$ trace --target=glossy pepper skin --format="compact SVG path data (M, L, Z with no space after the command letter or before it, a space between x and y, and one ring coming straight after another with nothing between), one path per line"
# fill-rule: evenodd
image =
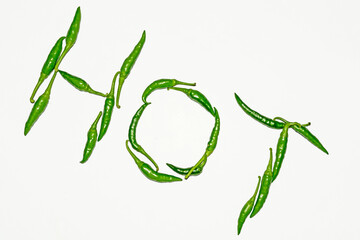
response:
M215 149L217 144L218 138L220 131L220 118L217 110L214 106L215 114L215 124L211 134L207 145L206 152L207 157L208 157L212 154Z
M190 171L193 168L191 167L187 168L183 168L177 167L169 163L166 163L169 168L171 169L175 172L181 175L187 175ZM201 174L205 165L207 161L207 159L206 155L203 155L204 159L197 168L194 169L190 175L192 176L196 176Z
M273 120L269 118L262 115L248 107L240 98L235 92L235 98L240 107L244 110L243 111L254 119L268 127L275 129L283 129L285 124L285 123ZM293 125L292 127L294 130L305 138L315 146L321 150L325 153L328 154L328 152L316 137L304 126Z
M144 103L137 111L133 117L131 122L130 125L128 135L130 142L133 148L137 151L141 153L145 156L153 163L156 168L156 171L160 170L159 169L157 164L145 151L140 144L137 143L136 136L136 131L137 125L139 121L142 114L146 108L150 103Z
M176 86L177 85L183 85L192 86L196 86L196 83L188 83L179 81L175 79L159 79L150 84L144 91L142 95L142 99L144 103L147 103L146 99L152 92L156 90L163 89Z
M238 219L237 232L238 236L240 234L241 230L246 219L251 212L254 206L255 199L260 185L261 178L262 177L258 176L258 183L255 192L251 198L246 202L241 211Z
M118 86L116 100L116 104L117 108L120 108L119 101L121 90L124 82L130 73L142 49L146 39L146 33L147 32L143 31L141 38L134 48L130 54L124 61L121 67L120 72L119 84Z
M97 125L102 114L102 112L100 111L95 120L88 131L87 136L87 141L84 149L82 162L81 160L80 163L84 163L88 160L92 153L96 145L97 139L97 134L98 136L97 129Z
M89 93L100 96L105 97L106 97L106 95L97 91L93 90L87 82L80 78L70 74L64 71L59 70L59 72L63 78L67 81L73 86L80 91L88 92Z
M44 81L50 74L54 69L57 62L62 51L63 46L63 41L66 37L60 37L52 48L42 68L39 79L34 89L30 98L30 102L34 104L34 97L38 89Z
M81 15L81 11L79 6L76 11L75 15L69 29L67 33L66 39L66 43L65 50L66 52L70 50L75 43L77 39L78 34L80 29Z
M151 180L157 182L163 183L165 182L169 182L182 181L182 179L175 176L170 175L157 172L152 169L151 166L142 161L138 158L136 156L130 149L128 145L129 140L127 140L126 143L126 148L127 150L134 160L138 167L145 176L146 177Z
M237 102L244 112L256 120L265 125L271 128L278 129L283 129L284 125L284 123L276 121L262 115L248 107L240 98L236 93L234 93L235 97L235 98Z
M287 123L286 123L282 131L278 140L276 152L276 156L273 168L272 178L272 182L276 179L278 175L286 152L288 140L288 129L292 126L298 124L296 125L301 126L299 123L291 122Z
M270 188L272 181L272 161L273 159L272 148L270 148L270 158L266 169L263 175L259 192L255 205L252 212L251 213L250 218L254 217L260 210L263 206L267 198Z
M212 154L215 149L217 144L218 138L220 131L220 118L218 112L216 108L214 108L215 114L215 123L211 134L208 142L206 150L204 155L190 170L187 174L186 173L185 179L188 179L192 174L192 172L200 166L204 160L207 160L207 156L208 157Z
M109 95L108 93L105 101L103 113L104 113L102 119L99 133L98 140L99 141L101 140L107 131L108 128L111 120L113 110L115 103L114 91L116 79L120 73L119 71L114 75Z
M193 89L189 89L174 87L170 87L167 89L171 89L179 91L184 93L192 100L196 102L206 109L211 115L215 116L215 113L213 108L208 100L202 93L198 91Z
M37 100L33 106L29 116L25 125L24 134L26 136L32 127L39 118L41 115L45 110L49 102L52 82L51 82L45 91Z

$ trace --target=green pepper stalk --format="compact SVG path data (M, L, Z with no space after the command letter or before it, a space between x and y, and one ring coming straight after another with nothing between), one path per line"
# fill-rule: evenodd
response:
M209 101L202 93L196 90L192 89L181 88L175 87L170 87L167 89L171 89L179 91L184 93L192 100L196 102L206 109L211 115L215 116L215 114L214 110Z
M241 210L238 220L237 233L239 235L246 219L251 212L254 206L255 201L258 190L260 185L261 178L262 177L258 176L258 183L255 192L251 198L247 201Z
M126 140L126 148L127 150L134 160L138 167L144 175L144 176L153 181L162 183L165 182L169 182L182 181L182 179L175 176L170 175L158 172L153 170L150 165L140 160L130 149L128 145L129 140Z
M146 100L149 95L154 91L156 90L163 89L176 86L177 85L183 85L192 86L196 86L196 83L188 83L179 81L175 79L159 79L150 84L144 91L142 95L142 99L144 103L148 102Z
M263 206L267 198L270 188L272 181L272 161L273 159L272 148L270 148L270 158L266 169L263 175L259 192L253 211L251 213L250 218L254 217L260 210Z
M137 111L133 117L131 122L129 128L128 136L131 144L133 148L137 151L141 153L149 159L154 165L157 172L159 169L159 168L156 162L152 159L150 155L146 153L146 152L142 147L141 145L137 143L136 136L136 131L137 125L139 121L141 116L145 109L150 103L144 103Z
M73 86L80 91L88 92L89 93L100 96L105 97L106 97L106 95L100 92L93 90L87 82L80 78L70 74L64 71L59 70L59 72L63 78L67 81Z
M95 120L88 131L87 136L87 141L84 149L82 162L81 160L80 163L83 163L87 162L87 161L91 155L96 145L97 139L97 134L98 136L97 129L97 125L102 114L102 112L100 111Z
M106 133L109 126L112 115L113 110L115 103L114 91L115 87L116 80L118 76L120 73L120 71L119 71L114 75L110 91L107 96L105 101L104 108L104 114L102 118L100 130L98 138L98 141L100 141Z
M62 51L62 44L65 37L60 37L55 44L51 50L42 68L39 79L31 95L30 100L31 103L35 103L34 98L37 91L44 81L51 73L54 69L60 55Z
M120 108L119 102L120 94L123 85L126 78L127 78L131 71L142 49L146 39L146 33L147 32L143 31L141 38L134 48L130 54L124 61L121 67L120 72L119 84L118 86L116 100L116 104L117 108Z

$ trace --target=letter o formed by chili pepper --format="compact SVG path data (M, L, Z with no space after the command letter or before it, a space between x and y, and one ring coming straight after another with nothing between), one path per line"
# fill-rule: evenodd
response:
M158 166L154 160L145 151L137 142L136 137L136 127L143 112L150 103L146 101L147 97L156 90L167 88L183 92L192 100L198 103L210 113L215 119L215 124L213 129L204 154L201 158L193 167L185 168L180 168L168 163L167 164L170 169L181 175L186 175L185 180L190 176L200 175L206 163L208 158L215 149L220 131L220 118L217 109L212 107L212 106L208 100L203 94L196 90L190 89L175 88L174 85L182 85L195 86L195 83L191 83L181 82L175 79L159 79L150 84L145 90L142 96L142 99L144 103L137 111L133 117L129 129L129 138L126 143L126 147L129 153L145 176L151 180L159 182L170 182L168 181L162 181L163 174L158 172ZM156 168L156 171L136 157L131 151L128 146L128 141L129 141L134 149L145 156L153 163ZM176 179L178 178L167 174L165 178ZM162 177L156 178L157 174ZM142 168L145 166L146 170Z

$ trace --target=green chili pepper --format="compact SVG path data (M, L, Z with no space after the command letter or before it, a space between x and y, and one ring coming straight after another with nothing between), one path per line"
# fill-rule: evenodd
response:
M282 131L278 140L276 154L275 162L273 167L272 178L272 182L275 180L278 175L286 152L288 139L288 131L289 127L296 125L301 126L299 123L293 122L288 122L290 123L286 123Z
M187 175L190 171L192 168L193 167L185 168L180 168L173 165L169 163L166 163L168 167L172 169L175 172L181 175ZM204 160L201 162L199 166L192 171L191 176L196 176L201 174L204 166L205 166L206 162L207 162L207 158L205 154L203 156Z
M281 118L277 117L273 120L269 118L262 115L248 107L239 97L235 92L235 98L239 105L244 111L246 113L254 119L267 126L271 128L278 129L283 129L285 124L282 122L275 121L278 119L284 120ZM328 152L316 137L304 126L293 125L295 126L291 127L315 146L317 147L325 153L328 154Z
M82 79L78 77L72 75L64 71L59 70L59 72L63 78L69 82L72 85L79 90L104 97L106 97L106 95L102 93L96 91L91 88L89 84Z
M328 154L328 152L320 142L306 127L306 126L310 126L310 123L309 123L305 125L295 125L290 128L292 128L298 133L308 140L310 142L315 146L317 147L325 153ZM277 120L276 119L283 121L285 123L289 122L288 121L280 117L276 117L273 119Z
M118 86L116 100L116 104L117 108L120 108L119 102L120 94L122 87L123 84L125 80L128 76L138 57L139 56L146 39L146 33L144 30L141 38L130 54L124 61L121 67L120 72L119 84Z
M198 91L193 89L189 89L174 87L170 87L167 89L171 89L183 92L184 93L192 100L196 102L206 109L211 115L215 116L215 113L213 108L208 100L202 93Z
M27 121L25 125L24 134L26 136L32 127L41 115L45 110L49 102L51 90L55 77L56 73L55 71L50 82L48 86L44 92L37 100L33 106L33 107Z
M116 79L120 73L120 71L119 71L114 75L110 91L107 95L104 106L104 116L103 114L98 140L99 141L102 139L106 132L109 126L112 115L113 109L115 104L114 91L116 80Z
M44 81L50 74L54 69L60 55L62 51L62 44L65 37L60 37L52 48L42 68L39 79L34 89L30 98L30 102L34 104L34 97L38 89Z
M157 172L159 169L159 168L157 164L145 151L142 147L142 146L137 143L136 136L136 131L137 125L142 114L145 109L150 103L144 103L137 111L133 117L132 120L130 124L128 135L130 142L133 148L137 151L141 153L149 159L154 165Z
M78 7L70 27L67 33L65 51L69 51L75 43L77 39L78 34L80 29L81 13L80 7Z
M126 148L127 150L134 160L138 167L145 176L149 179L153 181L160 182L167 182L182 181L182 179L175 176L170 175L161 173L157 173L159 172L153 170L150 165L140 160L130 149L128 145L129 140L127 140L126 143Z
M276 121L262 115L248 107L239 97L235 92L235 98L240 107L242 108L244 112L256 120L265 125L271 128L277 129L281 129L284 127L284 123Z
M272 148L270 148L270 157L267 168L264 173L262 177L261 186L259 192L254 208L251 213L250 218L254 217L260 210L263 206L267 198L270 188L272 181L272 161L273 159Z
M205 159L210 156L215 149L216 147L219 134L220 130L220 118L218 112L216 108L214 108L215 114L215 124L209 139L206 150L204 156L206 157L202 157L192 168L187 174L184 179L188 179L189 177L195 169L197 169Z
M175 79L159 79L150 84L144 91L142 95L142 99L145 104L146 102L146 100L149 95L154 91L160 89L162 89L176 86L177 85L181 85L196 86L196 83L188 83L179 81Z
M83 158L81 162L79 163L84 163L88 160L92 153L95 147L97 139L97 125L100 118L102 114L102 112L100 111L95 120L88 131L87 136L87 140L83 154Z
M260 185L261 178L262 177L258 176L258 183L255 192L251 198L246 202L241 211L239 216L238 221L237 231L238 235L240 234L242 227L246 219L251 212L253 208L256 196Z

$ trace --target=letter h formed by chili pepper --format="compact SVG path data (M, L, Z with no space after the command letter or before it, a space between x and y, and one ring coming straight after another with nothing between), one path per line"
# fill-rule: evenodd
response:
M97 140L97 125L102 114L102 112L100 111L95 120L88 131L87 136L87 141L84 150L83 154L83 158L81 162L79 163L84 163L88 160L92 153L95 147Z
M170 175L158 172L153 170L150 165L140 160L130 149L128 145L129 140L127 140L126 143L126 148L127 150L134 160L138 167L144 175L145 176L149 179L153 181L162 183L167 182L183 181L182 180L182 179L175 176Z
M117 108L120 108L119 102L120 94L123 84L126 78L127 78L131 71L142 49L146 39L146 33L144 30L141 38L130 54L124 61L121 67L120 72L119 84L118 85L116 100L116 104Z

